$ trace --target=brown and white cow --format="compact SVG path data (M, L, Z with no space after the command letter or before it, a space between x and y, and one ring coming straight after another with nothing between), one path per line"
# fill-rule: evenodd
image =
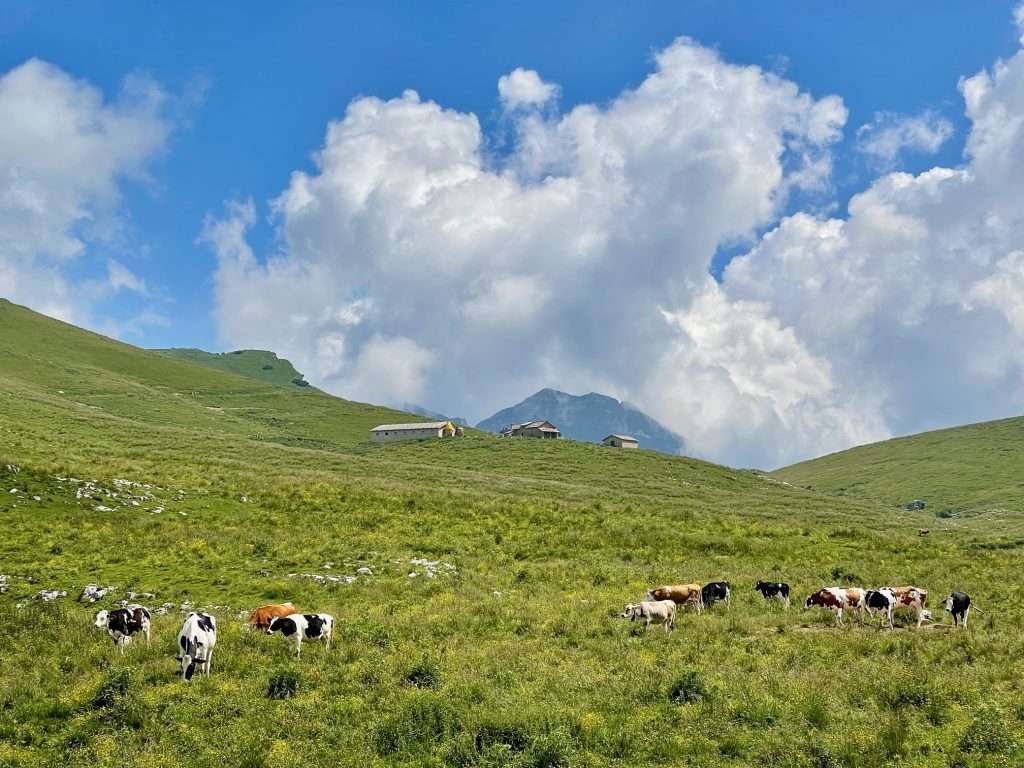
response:
M632 622L639 622L643 624L645 631L650 624L663 624L665 632L669 634L675 627L677 610L677 604L671 600L647 601L636 604L627 604L622 614L622 618L627 618Z
M287 602L282 604L270 604L262 606L252 611L249 620L249 625L260 630L266 630L274 618L279 617L286 617L296 612L295 608L291 602Z
M928 591L914 586L902 586L900 587L886 587L893 593L895 601L894 608L908 610L916 617L916 626L920 627L923 622L932 616L927 609Z
M843 621L843 613L847 610L856 610L862 617L865 604L865 593L864 589L840 587L836 586L822 588L810 595L805 602L805 609L813 607L822 607L833 611L837 624L841 625Z
M702 592L702 585L694 583L682 585L669 585L652 588L647 591L647 601L656 601L670 600L679 605L685 606L689 605L695 607L698 613L702 612L704 606Z

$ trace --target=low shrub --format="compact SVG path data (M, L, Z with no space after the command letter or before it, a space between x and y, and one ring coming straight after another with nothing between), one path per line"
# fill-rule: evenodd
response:
M403 681L405 685L416 688L437 689L442 686L442 675L439 665L431 657L423 656L416 662L404 676Z
M91 700L91 706L95 709L103 709L111 707L121 698L127 695L131 687L131 670L121 669L109 672Z
M670 702L676 704L686 704L695 703L710 698L710 691L700 675L696 670L687 670L670 686L668 696Z
M277 700L290 699L296 695L300 687L301 679L297 672L290 670L286 670L275 673L269 678L266 696L270 699Z
M1016 751L1018 745L1010 732L1000 709L992 704L983 704L976 710L975 715L962 736L959 743L960 751L967 753L1002 754L1009 755Z

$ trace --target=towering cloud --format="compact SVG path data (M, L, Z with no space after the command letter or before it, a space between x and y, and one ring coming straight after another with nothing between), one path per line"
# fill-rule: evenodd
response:
M218 256L218 326L229 345L271 347L289 356L317 383L341 395L380 402L423 402L446 412L484 415L547 384L572 391L600 390L631 401L678 432L699 454L727 462L771 466L899 432L1017 411L1024 403L1021 273L1024 232L1024 53L961 84L971 125L965 167L884 175L850 201L848 218L822 219L804 212L779 219L792 190L828 191L832 149L846 120L846 109L834 95L815 99L793 83L754 67L740 67L683 38L658 54L650 76L606 105L583 104L560 114L552 102L557 89L530 70L517 70L499 81L500 98L517 133L513 151L497 160L488 154L477 118L406 93L392 100L358 98L329 129L312 173L298 171L270 206L282 238L279 251L264 259L252 253L244 237L255 213L251 204L234 205L204 229ZM893 163L905 145L928 151L946 138L947 128L926 114L922 128L882 117L874 130L876 156ZM719 246L752 239L766 227L771 230L715 282L708 269Z
M119 226L120 183L125 179L144 179L148 160L163 147L169 127L161 115L163 92L151 82L138 78L128 79L118 100L110 104L91 84L73 79L53 65L33 59L0 76L0 294L58 317L84 322L87 318L91 291L136 289L142 284L118 262L111 262L109 287L71 288L66 277L69 265L86 251L91 243L108 241Z

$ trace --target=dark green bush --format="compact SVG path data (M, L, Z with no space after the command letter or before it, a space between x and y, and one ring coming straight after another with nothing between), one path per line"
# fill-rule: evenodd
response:
M111 707L121 698L127 695L131 687L131 670L121 669L109 672L91 700L91 706L95 709L102 709Z
M374 747L378 754L385 756L407 751L443 740L455 732L458 724L455 716L448 704L432 695L428 696L419 695L403 704L379 723L374 731L373 738Z
M429 689L439 689L442 684L442 674L439 665L430 657L424 656L419 659L405 675L403 679L404 684L411 687Z
M696 670L687 670L670 687L668 697L670 702L676 704L688 704L698 702L710 698L710 691L699 674Z
M269 678L266 696L270 699L279 700L288 699L294 697L298 691L301 683L301 678L295 671L289 670L276 672Z
M1009 731L1002 713L998 707L992 704L983 704L976 710L975 715L962 736L959 743L960 750L967 753L1004 754L1009 755L1016 751L1017 743Z

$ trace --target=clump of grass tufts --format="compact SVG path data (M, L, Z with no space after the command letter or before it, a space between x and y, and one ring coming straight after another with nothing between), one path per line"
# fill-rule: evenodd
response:
M689 704L699 702L710 698L711 692L701 676L696 670L687 670L669 687L668 698L671 703L678 704Z
M449 705L437 697L420 695L404 702L378 724L373 735L374 748L380 756L386 756L414 750L423 746L447 739L457 730L458 722Z
M831 718L829 711L828 701L825 696L818 691L813 690L803 702L802 712L803 718L811 728L824 729L829 725Z
M274 673L269 679L266 696L270 699L277 700L289 699L295 696L300 688L301 678L297 672L290 670L285 670Z
M1001 710L995 704L987 703L978 707L974 717L962 736L959 743L959 747L962 752L969 753L1000 754L1009 755L1014 753L1018 746L1016 741L1009 731Z
M105 709L113 706L118 700L127 695L131 687L131 671L126 669L120 669L109 672L91 700L91 706L95 709Z
M431 689L439 689L442 684L442 674L439 666L435 660L427 656L422 656L410 669L404 676L403 681L405 685L416 688Z
M905 757L909 750L909 727L906 716L901 712L888 719L878 735L878 749L885 760Z

